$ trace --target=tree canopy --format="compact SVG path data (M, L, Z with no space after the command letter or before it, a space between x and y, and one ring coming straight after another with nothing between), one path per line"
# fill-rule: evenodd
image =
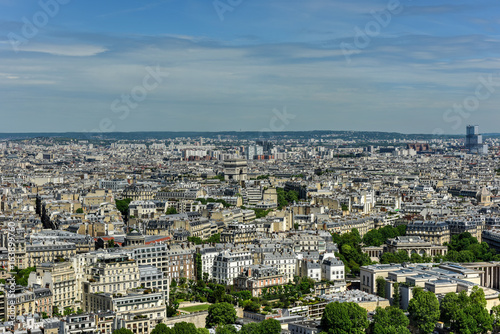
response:
M159 323L161 324L156 325L154 329L151 332L151 334L174 334L174 331L168 327L163 323Z
M131 203L132 199L128 198L120 200L115 200L116 208L117 206L118 211L120 211L123 216L126 216L128 212L130 201Z
M409 320L402 310L396 307L387 307L384 309L378 306L373 317L373 321L370 325L371 331L374 334L411 334L408 328L409 324Z
M410 317L410 322L412 326L418 329L419 333L425 334L430 333L434 330L436 322L439 320L440 316L439 303L437 298L434 293L422 289L417 287L413 289L413 298L410 300L408 310Z
M405 235L406 231L406 225L402 225L395 227L389 225L378 229L373 229L366 233L363 237L362 242L367 246L380 246L385 243L387 239Z
M461 291L458 295L453 292L447 293L441 302L440 310L441 312L441 318L446 324L450 326L455 333L485 333L493 329L493 320L486 308L486 301L484 291L477 286L474 286L469 296L466 291Z
M500 255L498 254L485 242L479 243L477 239L468 232L466 232L452 236L450 243L446 244L448 247L448 252L444 259L448 261L457 262L468 262L491 261L500 261Z
M342 234L342 235L335 233L332 234L333 241L338 245L339 249L339 253L335 253L343 262L346 268L346 272L350 272L354 274L358 274L360 270L360 266L367 265L371 263L369 256L361 251L361 238L358 230L354 228L351 232Z
M206 320L206 327L209 328L217 326L222 326L228 324L234 324L236 320L236 311L233 305L226 302L220 302L222 303L217 303L210 306L208 310L208 314Z
M367 317L367 311L356 303L350 302L346 302L342 303L338 302L334 302L326 305L321 321L321 329L329 334L364 334L369 324Z

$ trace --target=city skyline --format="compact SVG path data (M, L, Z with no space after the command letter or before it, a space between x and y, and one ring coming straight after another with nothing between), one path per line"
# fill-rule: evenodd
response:
M2 0L0 18L0 74L2 133L30 132L143 131L274 131L332 130L379 131L408 133L463 134L467 123L479 124L483 133L497 133L500 76L495 70L498 66L498 23L491 13L497 12L499 4L492 1L480 1L474 4L447 1L414 3L409 1L360 1L355 4L317 1L307 3L276 1L271 4L260 1L207 2L191 1L159 1L153 2L109 1L104 4L93 1L36 1L22 2Z

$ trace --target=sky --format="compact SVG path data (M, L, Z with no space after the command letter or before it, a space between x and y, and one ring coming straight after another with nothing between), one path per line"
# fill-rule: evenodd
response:
M0 132L215 131L290 131L323 130L386 131L408 133L465 133L466 124L478 124L482 133L500 132L500 2L493 0L464 1L458 0L356 0L351 2L332 0L152 0L0 0Z

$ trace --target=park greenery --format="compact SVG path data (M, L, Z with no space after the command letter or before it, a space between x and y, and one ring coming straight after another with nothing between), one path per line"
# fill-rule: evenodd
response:
M413 288L413 298L410 300L408 308L410 324L421 333L430 333L434 330L436 322L439 320L440 316L439 302L435 294L430 291L426 291L419 287Z
M231 304L226 302L217 303L212 305L208 308L208 314L206 320L206 328L210 328L218 326L224 326L228 324L234 324L236 321L236 312L234 306Z
M172 214L176 214L178 213L176 208L174 207L170 207L166 210L166 214L168 215Z
M196 301L213 304L222 303L227 303L233 305L239 305L248 311L263 314L272 313L274 308L285 308L311 294L314 290L315 281L307 277L300 277L296 276L293 283L261 289L263 294L259 297L252 297L251 291L227 291L226 286L208 281L206 273L202 279L194 280L188 280L185 278L181 278L177 281L173 279L170 288L169 302L167 306L167 314L169 317L178 315L179 303L183 301Z
M493 330L493 318L486 309L486 301L484 291L477 286L474 286L469 296L466 291L462 291L458 294L450 292L446 294L441 303L440 311L441 313L441 319L448 327L449 325L454 333L486 333L489 331Z
M151 334L207 334L210 332L205 328L198 328L192 323L182 322L177 323L171 328L162 323L158 324L151 332Z
M20 269L16 266L15 265L11 273L15 273L14 276L15 281L16 285L23 286L28 286L28 279L31 272L36 271L36 267L29 267L24 269ZM4 279L0 279L0 284L6 284L6 280Z
M453 262L471 262L494 261L500 261L500 254L496 254L495 250L493 249L485 242L479 243L477 239L468 232L466 232L452 236L450 243L447 243L448 248L448 252L444 259L445 260Z
M484 291L476 285L469 294L465 290L459 293L451 292L446 294L440 304L435 294L416 286L413 291L413 297L410 301L407 312L408 316L398 306L390 306L385 308L377 307L370 324L368 320L367 311L354 302L334 302L327 305L321 320L321 334L359 334L363 333L380 334L408 334L412 333L425 334L433 333L437 322L442 321L450 333L479 334L493 332L497 333L500 328L500 306L494 306L490 315L486 308L486 300Z
M370 325L370 330L372 334L410 334L410 330L408 328L410 322L408 318L401 309L392 306L384 308L377 307L374 315L373 320Z
M281 210L282 208L299 201L299 194L297 191L293 190L286 191L282 188L277 187L276 189L278 204L278 209Z
M363 236L362 241L365 246L380 246L384 244L388 238L394 238L398 236L404 236L406 232L406 225L401 225L394 227L389 225L378 229L373 229L368 232Z
M361 265L362 266L371 264L371 261L368 255L362 252L361 248L361 244L362 240L358 230L354 228L348 233L340 234L334 233L332 234L333 242L338 245L339 251L336 255L338 257L342 260L345 266L346 273L350 273L355 275L359 274Z
M365 334L369 324L367 317L367 311L354 302L347 302L341 303L337 301L326 305L321 321L321 325L322 333L333 334Z

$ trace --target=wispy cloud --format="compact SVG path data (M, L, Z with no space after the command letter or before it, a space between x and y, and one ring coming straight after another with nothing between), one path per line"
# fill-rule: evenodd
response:
M84 57L95 56L99 54L107 51L107 49L103 47L99 46L78 44L68 45L45 44L34 43L18 47L20 52L31 52L44 53L57 56Z

